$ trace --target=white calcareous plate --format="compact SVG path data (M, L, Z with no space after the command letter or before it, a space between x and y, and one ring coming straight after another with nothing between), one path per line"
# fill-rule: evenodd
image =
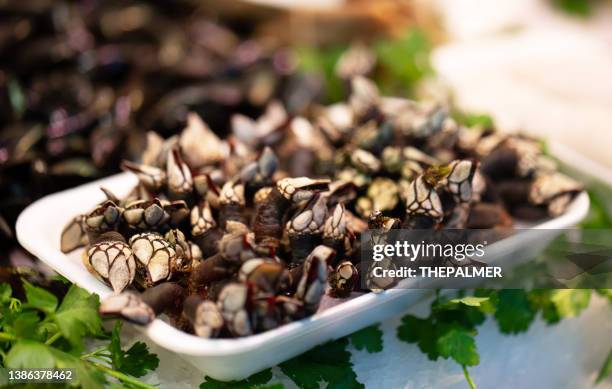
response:
M371 293L358 295L341 303L337 300L327 299L322 303L322 308L313 316L264 333L237 339L205 339L180 331L159 318L143 329L149 338L161 346L178 354L209 376L221 380L241 379L293 357L321 343L344 336L362 328L403 312L416 302L428 295L428 289L393 289L377 294ZM62 275L79 286L103 298L112 293L111 289L89 273L82 263L80 248L66 255L60 251L60 235L65 224L76 215L90 209L105 198L100 186L108 188L118 195L125 195L136 183L136 178L131 174L123 173L42 198L24 209L17 222L17 237L22 246ZM536 228L553 230L571 227L584 218L589 208L589 199L587 193L581 193L574 201L564 215L540 224ZM510 245L519 250L522 242L513 241Z

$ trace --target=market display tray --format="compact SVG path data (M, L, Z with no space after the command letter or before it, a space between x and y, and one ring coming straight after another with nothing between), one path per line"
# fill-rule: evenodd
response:
M354 294L351 298L343 300L327 298L322 302L322 307L315 315L261 334L235 339L205 339L179 331L161 319L156 319L149 325L141 328L153 342L178 354L210 377L221 380L241 379L293 357L321 343L341 337L365 327L399 314L430 294L431 289L390 289L381 293ZM60 234L65 224L75 215L94 206L105 198L100 186L108 188L118 195L125 195L136 183L136 177L128 173L122 173L71 189L44 197L27 207L18 218L16 227L18 239L21 245L60 274L84 289L99 295L101 299L112 293L111 289L87 271L81 260L81 249L65 255L59 250ZM586 216L589 206L589 196L583 192L577 196L564 215L530 227L545 230L559 230L576 225ZM527 245L525 241L509 238L504 250L504 257L522 249Z

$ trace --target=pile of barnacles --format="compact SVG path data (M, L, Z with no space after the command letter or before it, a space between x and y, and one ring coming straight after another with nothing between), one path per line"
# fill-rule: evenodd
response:
M575 195L582 190L580 184L560 173L535 140L522 136L500 134L489 129L460 127L449 115L447 106L380 96L375 85L363 77L353 78L349 102L311 109L311 119L289 116L279 102L272 102L264 114L256 120L237 114L232 119L232 135L222 140L195 114L191 114L182 134L165 140L150 132L141 163L123 162L123 168L139 177L137 186L123 199L104 188L107 199L92 211L74 218L63 230L61 248L65 253L84 245L83 261L90 271L112 287L116 293L100 305L101 314L118 316L145 325L164 312L177 327L204 337L237 337L265 331L315 313L323 297L346 298L355 292L379 291L393 286L394 281L367 276L371 269L360 269L360 237L364 230L494 228L512 225L513 216L533 221L563 213ZM393 266L390 260L377 265Z

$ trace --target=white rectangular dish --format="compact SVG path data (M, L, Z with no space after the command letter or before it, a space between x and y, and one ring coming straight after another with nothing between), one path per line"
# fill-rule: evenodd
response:
M362 328L403 312L416 302L428 295L430 291L423 289L393 289L378 294L368 293L344 301L328 299L323 303L323 308L313 316L264 333L243 338L213 340L200 338L180 331L160 319L143 328L149 338L159 345L180 355L210 377L221 380L241 379L268 367L273 366L324 342L344 336ZM123 173L42 198L25 209L19 217L16 228L18 239L22 246L69 280L91 292L99 295L102 299L111 293L111 289L90 274L81 261L81 250L76 250L68 255L61 252L59 247L61 231L66 223L77 214L91 208L104 199L100 186L108 188L118 195L125 195L136 183L136 178L131 174ZM587 193L581 193L574 201L564 215L540 224L534 228L543 229L561 229L573 226L585 217L589 207L589 199ZM513 240L509 249L505 244L504 256L525 247L526 242Z

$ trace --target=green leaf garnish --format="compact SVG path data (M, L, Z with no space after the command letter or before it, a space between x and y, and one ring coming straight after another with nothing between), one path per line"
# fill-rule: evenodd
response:
M469 306L478 307L480 307L484 302L489 301L490 297L480 297L470 296L466 296L464 297L450 300L451 303L462 304Z
M25 280L23 280L23 283L26 296L27 302L30 307L38 309L46 313L52 313L56 310L58 303L57 298L51 293L41 288L35 286L31 284Z
M599 383L611 375L612 375L612 349L611 349L598 374L596 381L596 383Z
M570 318L576 316L589 305L591 293L591 290L583 289L562 289L553 291L551 299L560 315L560 316Z
M283 387L282 383L268 383L272 378L272 373L271 369L267 369L255 374L254 374L243 380L237 381L231 381L225 382L216 380L207 376L204 383L200 384L200 389L267 389L282 389Z
M98 310L99 298L72 284L59 306L57 297L45 290L23 280L27 302L22 304L19 309L10 309L14 301L11 288L6 284L0 284L0 350L1 366L19 368L74 368L76 379L74 385L86 389L100 389L116 383L106 379L112 377L120 382L123 387L145 389L154 388L133 377L144 375L148 371L156 368L159 362L156 356L148 352L144 343L138 342L125 352L119 346L119 331L114 331L112 341L104 347L88 354L81 354L86 340L103 334ZM121 362L121 370L114 370L111 366L118 357Z
M370 353L382 352L383 348L383 340L382 338L383 334L378 325L374 325L365 328L350 335L349 336L352 345L358 350L365 350Z
M497 309L494 316L502 333L515 334L527 330L535 318L535 313L532 308L526 291L518 289L508 289L499 291L497 295L499 300L497 305Z
M122 325L122 321L116 321L115 325L112 332L109 348L113 368L119 371L135 377L141 377L154 370L159 366L159 359L156 355L149 352L145 343L141 342L135 342L126 352L121 348L120 341L120 333Z
M48 347L40 342L24 339L15 343L8 353L5 360L5 366L9 368L32 368L36 367L41 368L52 368L56 366L54 355Z
M446 358L451 358L461 365L470 366L478 365L480 360L479 355L477 351L473 332L472 332L460 327L454 327L442 335L437 340L437 348L440 355Z
M492 117L488 115L484 114L460 113L458 119L460 123L467 127L477 127L475 126L481 127L485 129L490 129L494 128L494 121Z
M348 343L347 338L343 338L338 340L318 346L303 354L279 365L282 371L301 388L308 389L318 389L320 386L319 382L324 380L327 384L327 388L363 388L363 384L359 383L350 361L350 353L346 350Z
M101 333L101 320L97 311L99 303L98 297L89 293L83 289L73 285L69 290L58 309L53 316L63 337L77 350L82 350L84 346L83 340L85 336L96 335Z

